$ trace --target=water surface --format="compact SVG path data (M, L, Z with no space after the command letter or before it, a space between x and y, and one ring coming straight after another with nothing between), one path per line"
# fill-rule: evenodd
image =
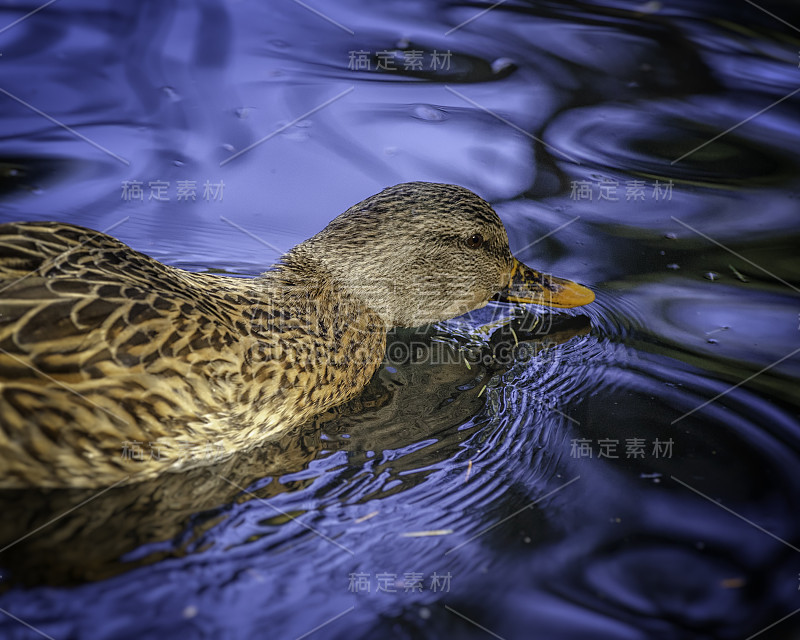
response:
M108 231L142 252L178 267L253 276L349 206L390 184L414 180L460 183L492 201L508 228L512 248L527 264L592 286L598 301L583 309L554 314L494 305L467 318L393 336L387 361L360 398L274 443L191 473L104 492L4 492L0 634L14 638L139 638L461 637L468 638L790 638L800 630L800 602L800 432L797 389L800 367L798 227L800 42L796 29L747 2L511 2L498 5L443 2L338 3L311 11L293 2L112 3L75 1L53 3L1 32L0 220L62 220ZM788 2L758 5L800 27L800 13ZM0 29L37 8L30 3L4 7Z

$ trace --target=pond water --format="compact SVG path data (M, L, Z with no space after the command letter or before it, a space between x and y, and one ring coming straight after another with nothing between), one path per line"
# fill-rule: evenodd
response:
M258 450L179 476L102 492L4 492L0 563L0 635L4 638L579 638L800 638L800 397L800 262L797 258L800 172L800 11L789 2L504 2L500 3L221 1L120 3L72 0L52 3L20 2L0 9L0 220L61 220L106 231L159 260L184 268L253 276L347 207L390 184L414 180L460 183L492 201L508 229L512 249L526 264L590 285L598 300L587 308L551 314L499 305L419 332L396 332L385 364L359 399Z

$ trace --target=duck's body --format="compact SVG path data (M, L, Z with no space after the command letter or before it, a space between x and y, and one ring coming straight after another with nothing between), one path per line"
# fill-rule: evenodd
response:
M92 484L115 483L130 473L141 477L201 463L257 443L352 397L368 382L383 357L386 331L376 314L354 300L344 300L322 276L300 273L285 265L255 280L191 273L161 264L106 235L73 225L52 222L0 225L0 343L0 475L5 486L20 484L75 484L76 479L91 479ZM338 311L324 318L315 314L321 307Z
M386 207L432 206L433 197L450 198L437 207L466 209L468 218L488 216L480 210L488 205L465 189L448 185L401 184L350 209L322 232L286 254L279 265L255 280L192 273L164 265L134 250L110 236L66 223L11 223L0 226L0 476L3 486L103 486L209 462L265 440L355 396L367 383L384 357L386 330L394 326L414 326L481 306L493 294L508 284L517 267L506 247L503 254L504 230L497 246L498 264L475 280L467 267L452 278L469 278L462 292L449 297L444 292L453 282L423 277L430 269L425 256L400 248L395 257L383 258ZM499 218L490 222L491 232L497 232ZM404 217L425 214L413 208ZM403 274L389 279L392 270Z

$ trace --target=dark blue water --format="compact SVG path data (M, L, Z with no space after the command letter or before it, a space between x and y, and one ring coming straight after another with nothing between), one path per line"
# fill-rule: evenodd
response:
M61 0L14 24L39 4L15 3L0 11L0 220L62 220L105 230L155 258L182 268L254 275L355 202L390 184L414 180L461 183L493 202L508 228L513 251L529 265L591 285L598 301L585 309L555 314L499 306L419 332L397 333L384 367L359 399L249 454L182 475L106 492L3 492L0 629L3 638L544 638L800 638L800 260L800 172L800 11L790 2L508 2L500 4L434 2L320 3L268 2L103 3Z

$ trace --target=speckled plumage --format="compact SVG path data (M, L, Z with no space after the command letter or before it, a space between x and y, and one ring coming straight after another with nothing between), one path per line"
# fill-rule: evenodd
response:
M210 446L220 455L253 446L353 397L366 385L384 357L386 331L393 326L415 326L475 309L508 284L515 265L501 221L488 204L464 188L447 185L412 183L395 186L352 207L317 235L294 248L263 276L251 280L188 272L159 263L105 234L68 224L47 222L0 224L0 478L3 486L99 486L151 477L197 464L199 451ZM464 242L477 233L485 240L477 250Z

